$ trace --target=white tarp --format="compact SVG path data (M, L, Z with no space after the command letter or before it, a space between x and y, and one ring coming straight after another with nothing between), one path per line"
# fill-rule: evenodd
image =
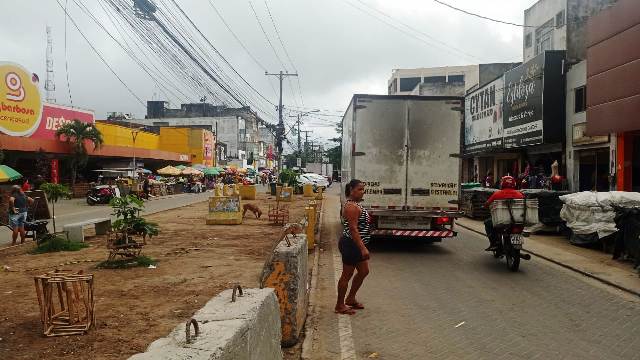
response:
M613 192L583 192L564 195L559 197L564 204L559 216L566 222L568 227L576 234L581 235L586 235L596 233L600 239L617 231L614 220L615 215L615 211L612 206L627 207L640 207L640 193L635 192L631 192L611 191Z

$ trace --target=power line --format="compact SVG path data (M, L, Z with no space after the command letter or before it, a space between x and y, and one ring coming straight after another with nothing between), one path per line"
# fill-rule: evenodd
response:
M347 0L343 0L343 2L352 7L377 20L385 24L390 27L421 42L430 46L437 46L440 44L435 44L417 35L399 27L381 18L376 16L370 12L352 3ZM459 56L459 55L444 47L444 49L454 55ZM477 59L473 56L474 60Z
M257 59L249 50L241 40L232 29L231 27L224 18L218 9L214 4L212 0L209 0L208 2L220 19L227 29L244 50L249 56L263 71L267 71L267 68L259 61ZM276 91L271 82L267 80L268 83L271 88L277 97Z
M454 6L439 0L432 0L437 3L468 15L495 22L498 23L509 25L526 28L539 28L538 26L534 26L519 24L492 18L471 12Z
M278 54L269 37L261 22L257 13L251 1L249 0L248 2L250 6L256 20L268 44L275 55L281 66L286 70L286 67Z
M456 47L450 45L445 42L441 41L434 37L422 31L417 29L398 19L389 15L374 7L368 4L361 0L356 0L357 2L378 13L388 18L401 24L407 28L417 33L422 35L446 48L448 48L470 58L473 58L477 60L483 61L482 59L472 54L470 54Z
M80 34L85 40L91 48L105 65L128 91L132 95L144 106L146 107L146 103L141 100L127 85L119 76L100 53L93 45L91 42L80 29L76 22L70 15L67 10L60 2L60 0L56 0L60 8L64 11L66 15Z
M189 17L176 2L175 0L171 0L174 4L201 36L214 50L217 55L221 58L246 85L263 99L271 105L275 106L276 105L264 96L249 83L227 60L215 47L208 39L193 22Z
M283 41L275 21L273 16L268 5L267 0L264 0L264 3L278 39L280 43L289 62L293 68L295 72L299 74L298 70L295 65L291 58ZM298 88L298 92L303 107L304 105L304 100L303 96L299 77L296 77ZM290 78L289 81L290 83ZM291 82L290 85L291 87Z
M111 39L116 42L131 59L135 61L156 84L167 98L170 97L164 92L163 88L164 89L171 93L175 98L179 99L179 97L170 89L166 87L157 80L156 77L161 78L161 80L167 83L171 83L166 78L162 78L161 74L151 74L149 70L144 64L144 62L135 55L130 47L128 49L110 33L98 19L91 12L84 4L80 3L76 0L73 0L75 4L89 16ZM116 30L119 34L120 31L113 21L112 17L109 17ZM179 87L174 86L183 96L187 96L180 91ZM100 4L103 9L104 11L104 7Z

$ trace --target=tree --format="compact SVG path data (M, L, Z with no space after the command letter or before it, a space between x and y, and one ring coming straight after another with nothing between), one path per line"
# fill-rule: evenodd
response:
M52 203L52 217L53 221L54 233L58 232L57 231L56 227L55 208L55 203L61 199L71 197L71 193L68 187L61 184L49 183L43 183L40 188L45 194L48 200L48 201Z
M327 150L326 153L330 163L333 164L334 171L340 171L341 167L342 151L342 122L337 124L335 129L339 136L329 140L338 144L337 145Z
M94 145L94 150L99 148L104 142L102 135L96 127L92 124L82 122L78 120L73 120L72 122L62 125L56 132L56 137L60 140L66 141L73 149L73 153L71 157L71 183L72 189L75 184L78 170L83 168L86 166L88 159L88 155L85 143L90 142Z

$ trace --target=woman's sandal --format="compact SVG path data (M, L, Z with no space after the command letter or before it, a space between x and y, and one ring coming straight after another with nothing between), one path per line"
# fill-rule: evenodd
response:
M358 302L354 302L356 303L345 303L345 305L346 305L353 309L359 309L357 310L365 309L364 305Z
M340 311L334 309L334 312L337 314L353 315L357 312L350 307L348 307Z

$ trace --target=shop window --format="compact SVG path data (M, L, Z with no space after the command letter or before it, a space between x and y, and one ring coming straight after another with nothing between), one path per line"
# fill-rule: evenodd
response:
M424 83L429 84L441 84L446 83L446 76L432 76L428 77L425 77L423 81Z
M535 54L537 55L547 50L553 50L553 40L552 42L554 27L554 19L552 18L536 29L535 33L536 49Z
M525 48L530 48L532 45L532 33L527 33L525 37Z
M449 75L448 78L448 82L451 83L464 83L465 79L464 75Z
M586 93L586 89L585 85L580 87L574 89L574 91L575 102L574 103L574 112L577 113L584 112L586 109L586 100L587 102Z
M411 78L401 78L400 81L400 91L403 92L409 91L413 91L418 84L420 83L421 79L420 77L413 77Z

